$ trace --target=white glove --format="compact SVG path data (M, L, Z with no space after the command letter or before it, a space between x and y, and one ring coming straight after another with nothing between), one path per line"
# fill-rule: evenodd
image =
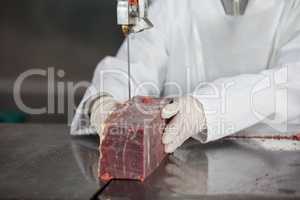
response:
M103 134L105 122L109 115L115 111L118 104L116 100L112 99L114 98L110 96L103 96L94 102L94 103L91 110L91 116L90 118L91 126L93 126L96 130L100 137L100 139L102 134Z
M205 116L202 105L198 100L191 96L180 97L175 99L172 103L165 106L162 111L162 118L171 120L166 127L164 133L162 141L165 146L165 153L172 153L188 139L191 137L197 137L200 133L206 129L206 121Z

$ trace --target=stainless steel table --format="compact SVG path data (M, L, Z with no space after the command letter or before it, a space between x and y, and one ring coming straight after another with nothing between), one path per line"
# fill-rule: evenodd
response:
M258 149L254 146L246 146L234 141L221 141L207 145L202 145L194 141L189 141L172 155L168 157L156 172L143 183L132 181L112 181L101 194L97 193L103 185L97 180L98 157L98 137L71 137L67 126L63 125L0 125L0 199L89 199L93 197L99 199L231 199L300 199L300 151L270 151Z

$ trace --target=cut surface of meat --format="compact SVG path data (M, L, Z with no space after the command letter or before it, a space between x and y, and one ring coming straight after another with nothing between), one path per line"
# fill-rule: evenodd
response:
M165 104L170 103L171 99L162 99L147 97L134 97L133 99L121 105L119 105L116 111L110 115L108 119L106 120L104 133L100 143L99 176L102 181L108 181L112 179L131 179L143 181L148 176L157 168L166 155L164 152L164 146L162 143L162 139L163 131L166 125L165 120L161 118L161 110Z

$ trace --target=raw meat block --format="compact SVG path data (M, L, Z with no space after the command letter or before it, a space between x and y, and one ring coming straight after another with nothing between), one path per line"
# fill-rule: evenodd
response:
M161 118L161 110L163 106L170 102L170 99L157 99L149 97L134 97L131 101L127 101L125 104L119 105L118 109L106 121L103 138L101 138L100 147L100 159L99 164L100 168L99 173L100 179L104 181L108 181L111 179L133 179L142 181L154 171L159 165L166 155L164 152L164 146L162 143L162 135L166 124L165 120Z

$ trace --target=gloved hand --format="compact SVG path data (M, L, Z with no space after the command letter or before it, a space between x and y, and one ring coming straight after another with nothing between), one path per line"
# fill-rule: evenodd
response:
M117 107L118 103L113 97L109 96L102 96L94 102L94 103L91 110L91 115L90 120L91 124L96 130L100 137L101 139L101 136L104 130L104 124L109 115L115 111Z
M165 153L172 153L180 146L189 138L197 135L206 129L206 121L205 116L202 105L198 100L191 96L184 96L175 99L172 103L165 106L162 111L162 118L166 119L170 119L170 121L166 127L164 133L162 141L165 146Z

